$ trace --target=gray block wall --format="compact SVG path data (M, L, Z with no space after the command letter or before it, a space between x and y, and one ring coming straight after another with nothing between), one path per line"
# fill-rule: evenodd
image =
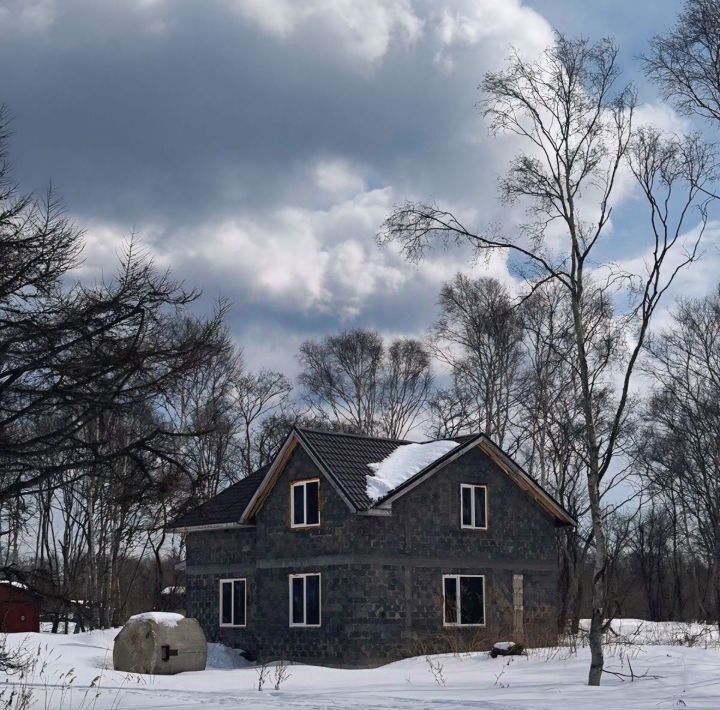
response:
M524 574L525 631L529 642L548 643L555 634L558 599L558 576L554 519L533 501L480 450L472 450L397 500L389 518L354 514L328 480L324 478L305 451L298 447L257 516L255 528L190 532L187 536L187 613L199 619L209 639L238 647L265 661L278 658L337 666L372 666L410 655L471 647L479 649L512 637L512 575ZM442 574L485 574L486 596L486 627L455 628L442 626ZM321 572L321 628L289 627L289 573ZM291 481L320 476L321 526L316 529L291 529L289 523ZM247 578L247 628L219 628L219 579L233 577ZM488 488L488 530L461 530L459 516L459 483L485 484Z

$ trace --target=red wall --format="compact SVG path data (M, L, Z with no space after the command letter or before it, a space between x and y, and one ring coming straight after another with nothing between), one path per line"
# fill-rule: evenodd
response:
M16 632L40 632L40 606L38 598L26 590L6 584L0 584L0 631L11 633Z

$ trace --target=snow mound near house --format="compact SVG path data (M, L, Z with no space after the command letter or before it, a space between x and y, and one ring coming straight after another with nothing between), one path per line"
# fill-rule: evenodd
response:
M208 643L208 652L207 665L208 669L233 669L250 667L252 664L243 656L241 651L237 649L231 648L219 643Z
M130 617L129 621L148 621L157 623L157 624L169 627L175 627L179 622L185 618L182 614L167 612L161 612L153 611L134 615Z
M375 475L368 475L366 485L367 495L374 501L379 499L411 477L421 471L458 446L457 441L439 440L425 443L415 443L400 445L393 452L380 462L367 464Z

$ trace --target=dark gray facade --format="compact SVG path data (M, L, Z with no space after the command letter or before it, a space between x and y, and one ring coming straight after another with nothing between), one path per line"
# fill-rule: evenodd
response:
M514 636L513 575L522 575L524 635L527 644L552 642L557 624L558 578L556 547L556 519L536 502L481 450L474 447L393 501L390 515L352 512L346 501L302 447L297 446L251 525L227 529L187 530L187 612L200 621L209 640L241 648L261 660L283 659L338 666L373 666L403 657L435 651L489 648L493 642ZM442 575L461 574L485 576L485 626L463 627L443 625ZM289 626L289 574L321 573L321 627L315 628ZM290 483L307 478L320 478L321 527L297 530L290 527ZM247 579L247 615L245 628L219 626L219 583L228 578ZM467 530L460 527L460 483L487 485L487 530Z

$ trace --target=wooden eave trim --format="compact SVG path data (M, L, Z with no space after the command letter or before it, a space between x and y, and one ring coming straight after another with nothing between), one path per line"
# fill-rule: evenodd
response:
M211 530L245 528L255 527L253 525L238 523L240 522L230 522L226 523L202 524L172 527L168 529L175 533L180 533L195 532L209 530Z
M274 486L277 479L282 472L287 462L297 446L298 442L294 430L289 435L258 488L243 512L240 518L240 523L247 523L256 513L261 507Z
M506 455L487 439L483 438L477 444L480 449L489 456L498 467L502 470L526 493L547 512L567 525L576 526L577 522L526 474Z

